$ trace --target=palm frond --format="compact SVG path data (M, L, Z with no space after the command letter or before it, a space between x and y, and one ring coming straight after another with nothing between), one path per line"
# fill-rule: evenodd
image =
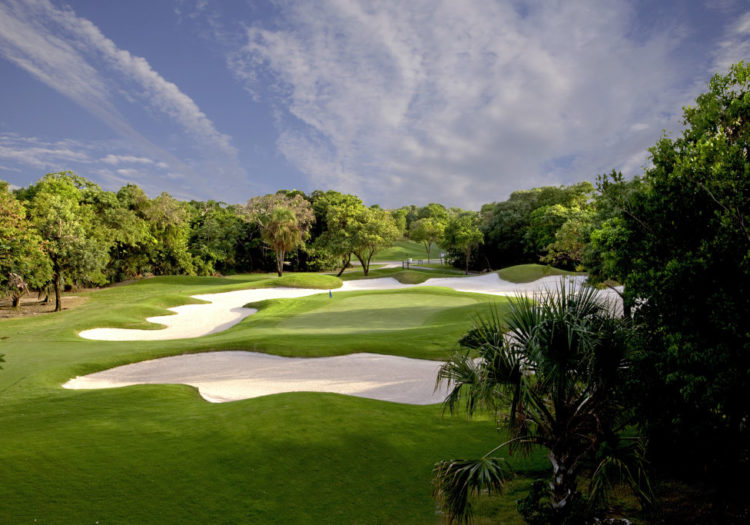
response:
M456 353L440 367L435 384L436 391L444 382L448 382L450 390L442 405L452 413L456 412L463 400L465 411L471 415L484 402L492 402L491 397L488 393L489 386L485 384L480 367L467 353Z
M608 495L615 483L625 483L640 500L642 507L647 507L654 504L654 496L647 473L645 457L645 443L642 439L632 438L625 440L619 440L615 447L607 451L600 461L591 477L589 488L590 501L592 505L606 504L608 500Z
M442 509L445 513L449 523L470 523L471 517L471 505L469 501L469 496L483 492L492 493L501 493L504 483L513 475L505 459L486 457L477 460L449 460L438 462L433 469L433 495Z

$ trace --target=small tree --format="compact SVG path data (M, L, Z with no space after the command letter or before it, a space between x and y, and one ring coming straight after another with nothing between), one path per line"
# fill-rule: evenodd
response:
M589 504L595 505L605 497L610 475L618 475L633 488L643 502L651 502L651 492L641 461L643 448L638 441L628 442L619 436L626 422L617 391L625 379L625 360L629 330L625 320L615 317L609 308L598 299L595 288L568 288L563 281L558 290L549 290L531 300L521 297L512 301L509 316L502 320L496 312L488 318L480 318L474 328L459 342L467 350L456 355L440 368L438 382L447 381L453 386L444 404L453 412L463 403L470 414L482 409L496 410L499 404L508 403L508 427L512 438L478 460L448 460L436 464L434 474L434 494L451 520L468 521L471 512L469 494L501 490L511 471L505 460L493 455L504 447L525 453L534 445L547 448L553 475L546 490L540 484L530 499L520 505L526 518L538 523L581 523L578 513L584 504L578 489L578 481L585 467L593 467L589 493ZM476 351L481 358L476 362L469 351Z
M368 275L371 261L374 255L380 250L392 244L400 235L391 215L387 211L377 208L362 208L358 213L355 221L351 223L350 228L352 240L353 252L362 265L364 276Z
M337 276L341 275L350 264L354 249L354 237L355 225L360 218L365 207L361 200L354 195L345 194L329 191L319 196L314 202L313 206L320 218L316 226L324 228L314 243L314 249L326 255L341 266Z
M443 238L445 230L445 222L435 218L424 218L418 220L412 224L410 232L410 239L416 242L422 242L426 249L428 264L430 261L431 248L433 244L437 244L441 242Z
M468 276L469 270L469 261L473 250L483 243L483 235L478 226L478 218L476 214L464 213L464 214L452 217L445 228L444 235L443 246L449 249L453 249L462 253L465 258L465 272Z

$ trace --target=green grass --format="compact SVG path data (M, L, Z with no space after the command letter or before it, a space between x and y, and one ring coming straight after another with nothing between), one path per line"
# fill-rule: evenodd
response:
M321 294L300 299L263 302L260 312L224 332L190 340L154 342L105 342L81 340L76 334L81 329L102 326L145 325L144 316L162 314L165 307L187 302L190 295L269 285L274 280L266 274L225 278L162 277L90 293L89 302L73 310L21 319L0 320L0 350L5 356L0 383L0 523L264 523L439 523L430 491L431 466L441 458L481 456L502 440L491 420L443 416L440 406L410 406L330 394L294 393L223 404L208 404L190 386L154 385L90 391L66 391L59 386L69 378L127 362L202 350L253 349L285 355L328 355L364 351L437 359L446 357L475 314L497 298L433 288L394 291ZM542 453L512 461L521 473L548 468ZM512 505L500 514L505 523L520 523Z
M403 284L419 284L431 278L448 277L455 277L458 275L463 275L463 272L457 271L449 267L443 267L442 269L430 270L411 269L407 270L400 268L371 269L368 276L366 278L361 269L346 272L341 277L342 280L357 280L365 278L370 279L386 277L390 277L394 278Z
M408 240L399 240L394 243L393 246L376 253L374 261L402 261L411 257L416 260L423 259L426 263L427 257L426 249L423 244ZM441 250L439 246L433 245L430 254L431 259L435 259L439 258Z
M538 264L523 264L505 268L498 271L500 278L507 281L515 283L527 283L535 281L544 277L559 275L576 275L578 273Z
M275 286L298 288L327 289L335 289L342 286L342 280L334 276L322 274L298 273L287 273L281 277L270 282Z

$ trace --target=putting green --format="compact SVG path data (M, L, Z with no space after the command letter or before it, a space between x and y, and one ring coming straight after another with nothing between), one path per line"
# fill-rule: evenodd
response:
M348 333L386 331L394 331L420 327L428 323L431 318L447 309L477 304L477 300L467 297L404 292L396 294L373 294L362 296L347 297L310 311L290 318L278 324L277 329L313 333L329 333L333 332Z

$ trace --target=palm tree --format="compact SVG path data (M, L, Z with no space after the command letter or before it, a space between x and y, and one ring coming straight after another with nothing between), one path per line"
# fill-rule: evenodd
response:
M562 280L557 290L547 290L531 300L520 296L512 300L509 314L502 320L495 310L489 317L478 319L475 326L460 342L465 351L456 355L441 367L437 382L447 381L452 385L444 405L453 412L462 404L469 414L481 409L497 409L500 402L507 402L510 439L478 460L450 460L437 463L434 470L434 494L451 522L468 522L471 515L469 495L501 490L511 471L504 459L494 455L502 448L527 453L534 445L546 448L552 468L552 476L543 499L548 501L535 511L543 513L542 522L562 524L583 501L576 487L585 467L593 467L588 499L591 505L604 501L611 474L617 474L632 486L644 504L651 501L650 489L644 473L640 441L629 442L619 436L625 425L624 410L618 400L617 391L623 380L629 327L626 320L615 317L608 305L600 301L594 288L569 286ZM474 349L481 358L474 361L468 353Z
M284 257L287 252L296 248L303 243L305 232L299 225L299 223L293 211L287 208L282 207L278 207L273 209L267 222L262 230L262 239L274 250L276 257L277 273L280 278L283 272Z

